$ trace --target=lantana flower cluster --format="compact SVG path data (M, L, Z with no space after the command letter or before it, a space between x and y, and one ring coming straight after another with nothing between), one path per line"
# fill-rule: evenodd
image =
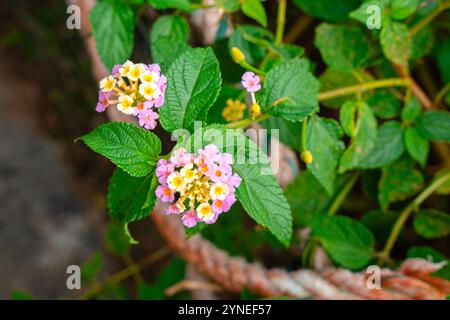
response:
M229 211L236 200L235 191L242 181L237 174L232 172L233 159L230 153L220 153L215 145L210 144L199 150L197 155L180 148L174 151L169 159L162 159L157 162L156 175L158 177L159 185L156 190L156 195L162 202L169 203L166 214L181 214L182 223L187 227L193 227L199 222L210 224L214 223L220 214Z
M151 130L156 127L159 116L155 110L163 105L166 87L166 77L162 74L158 64L154 64L146 65L142 63L135 64L129 60L122 64L118 64L113 67L112 74L102 79L99 84L100 88L98 102L96 108L96 112L103 112L108 107L116 105L118 110L129 115L136 115L139 119L139 125L147 129Z

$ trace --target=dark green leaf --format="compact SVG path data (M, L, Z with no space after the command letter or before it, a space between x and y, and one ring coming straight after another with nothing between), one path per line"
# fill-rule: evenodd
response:
M405 146L407 151L411 157L417 161L423 166L425 166L428 157L429 149L429 142L422 138L415 127L408 127L405 128L403 137Z
M309 64L307 60L303 59L295 59L290 61L279 64L268 72L264 81L264 92L261 98L261 105L264 110L275 116L278 116L290 121L301 121L306 117L314 113L318 108L317 96L319 83L309 71Z
M299 7L311 16L332 22L340 22L344 21L348 19L348 14L352 11L356 9L360 4L360 0L340 0L338 5L334 1L325 0L294 0L294 4Z
M421 136L425 139L435 141L443 141L450 142L450 113L445 111L426 111L419 116L416 121L416 126L417 130Z
M103 1L96 3L89 13L89 19L92 25L93 31L93 36L95 40L97 50L103 62L107 68L111 70L114 64L122 63L130 57L133 49L134 37L135 18L132 8L123 4L119 1Z
M367 103L371 108L376 116L383 119L390 119L398 116L400 111L401 106L400 102L396 96L391 92L387 90L377 90L370 95L367 99Z
M431 274L432 276L437 277L450 281L450 264L448 260L447 261L447 262L443 267L436 271Z
M433 238L444 237L450 234L450 215L440 211L436 210L421 210L415 214L414 219L414 228L416 232L420 235L425 238Z
M144 129L132 124L123 122L111 122L98 127L91 132L81 137L81 140L94 151L110 159L112 162L132 176L145 176L152 172L161 152L161 143L158 137L154 134Z
M376 239L382 243L384 243L387 239L394 224L398 218L398 213L390 211L385 212L377 210L373 210L375 211L370 211L365 214L361 217L361 221L366 227L372 231Z
M422 113L421 108L420 102L414 97L412 98L411 98L409 102L405 104L404 108L402 110L401 115L401 119L405 122L412 122L416 120L421 114Z
M406 199L415 194L421 189L424 179L422 174L418 170L414 169L414 162L409 156L402 156L400 159L393 163L382 168L382 176L379 182L379 201L382 209L387 210L390 203Z
M325 249L330 256L334 260L339 264L347 268L354 269L362 268L368 264L374 253L374 238L371 232L359 221L343 216L331 216L317 219L313 225L313 235L318 238Z
M198 48L194 49L189 49L173 62L167 74L168 80L164 106L159 109L160 119L162 125L167 131L172 132L177 129L191 129L195 120L205 120L209 109L214 103L219 95L221 83L221 77L219 63L211 48Z
M430 247L424 246L416 246L408 249L407 256L409 258L422 258L430 261L436 263L441 262L446 260L446 257L442 254L436 250Z

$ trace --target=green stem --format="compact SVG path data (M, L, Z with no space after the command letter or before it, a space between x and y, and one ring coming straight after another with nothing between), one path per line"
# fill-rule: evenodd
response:
M242 61L240 64L243 68L253 72L263 77L265 76L265 73L261 70L257 68L252 66L248 63L246 61Z
M286 0L279 0L278 5L278 10L277 23L275 40L275 44L281 44L283 41L283 37L285 24L286 8Z
M332 216L337 212L340 207L342 203L349 193L353 187L357 180L359 176L359 172L355 172L349 180L345 185L344 187L336 197L329 208L327 212L327 216Z
M434 191L440 187L450 179L450 171L433 182L414 199L400 214L392 229L386 242L385 246L378 256L383 259L388 260L391 252L396 241L405 223L408 219L412 212L420 206Z
M428 24L442 12L449 8L450 8L450 1L447 1L438 6L436 9L423 19L416 24L411 28L410 33L412 36L416 34L419 31Z
M408 87L411 85L411 81L409 79L397 78L389 78L387 79L380 80L369 82L363 83L363 84L346 87L340 88L333 90L325 92L319 93L318 98L319 101L322 101L335 98L341 96L353 94L359 92L361 92L379 88L389 87L396 86L403 86Z
M450 82L449 82L438 92L434 100L434 103L437 107L440 104L444 97L450 90Z
M303 152L307 150L306 144L307 145L306 141L307 133L308 117L307 117L303 120L302 124L301 139L301 146L300 151Z
M263 114L253 120L249 118L248 118L233 122L226 124L227 128L233 129L240 128L244 128L250 125L254 122L260 122L265 120L269 118L271 116L268 114Z

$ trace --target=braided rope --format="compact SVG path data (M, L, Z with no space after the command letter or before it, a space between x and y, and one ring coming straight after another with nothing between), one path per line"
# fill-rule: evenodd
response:
M398 271L384 269L382 273L382 289L371 289L367 287L365 274L353 273L344 269L329 268L320 273L310 270L301 270L290 272L279 269L268 270L256 263L249 263L240 257L231 257L198 234L186 239L181 221L175 217L165 215L160 204L157 204L151 216L157 228L170 247L189 263L194 266L201 272L231 292L240 292L245 288L263 297L267 297L283 295L298 298L336 299L444 299L450 292L450 281L433 277L429 274L440 268L440 264L432 263L422 259L408 259L400 267ZM94 77L99 80L108 73L97 53L94 40L90 35L91 27L87 18L89 10L94 4L96 0L68 0L68 3L78 5L82 11L81 30L92 65ZM132 119L111 108L108 111L108 117L113 121L132 121Z

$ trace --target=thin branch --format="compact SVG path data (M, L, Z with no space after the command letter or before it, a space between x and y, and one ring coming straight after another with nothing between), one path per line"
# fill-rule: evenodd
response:
M186 279L183 280L170 287L166 289L165 290L164 292L166 296L171 297L180 292L186 290L207 290L217 292L222 292L224 291L222 287L213 283L206 282L202 282Z

